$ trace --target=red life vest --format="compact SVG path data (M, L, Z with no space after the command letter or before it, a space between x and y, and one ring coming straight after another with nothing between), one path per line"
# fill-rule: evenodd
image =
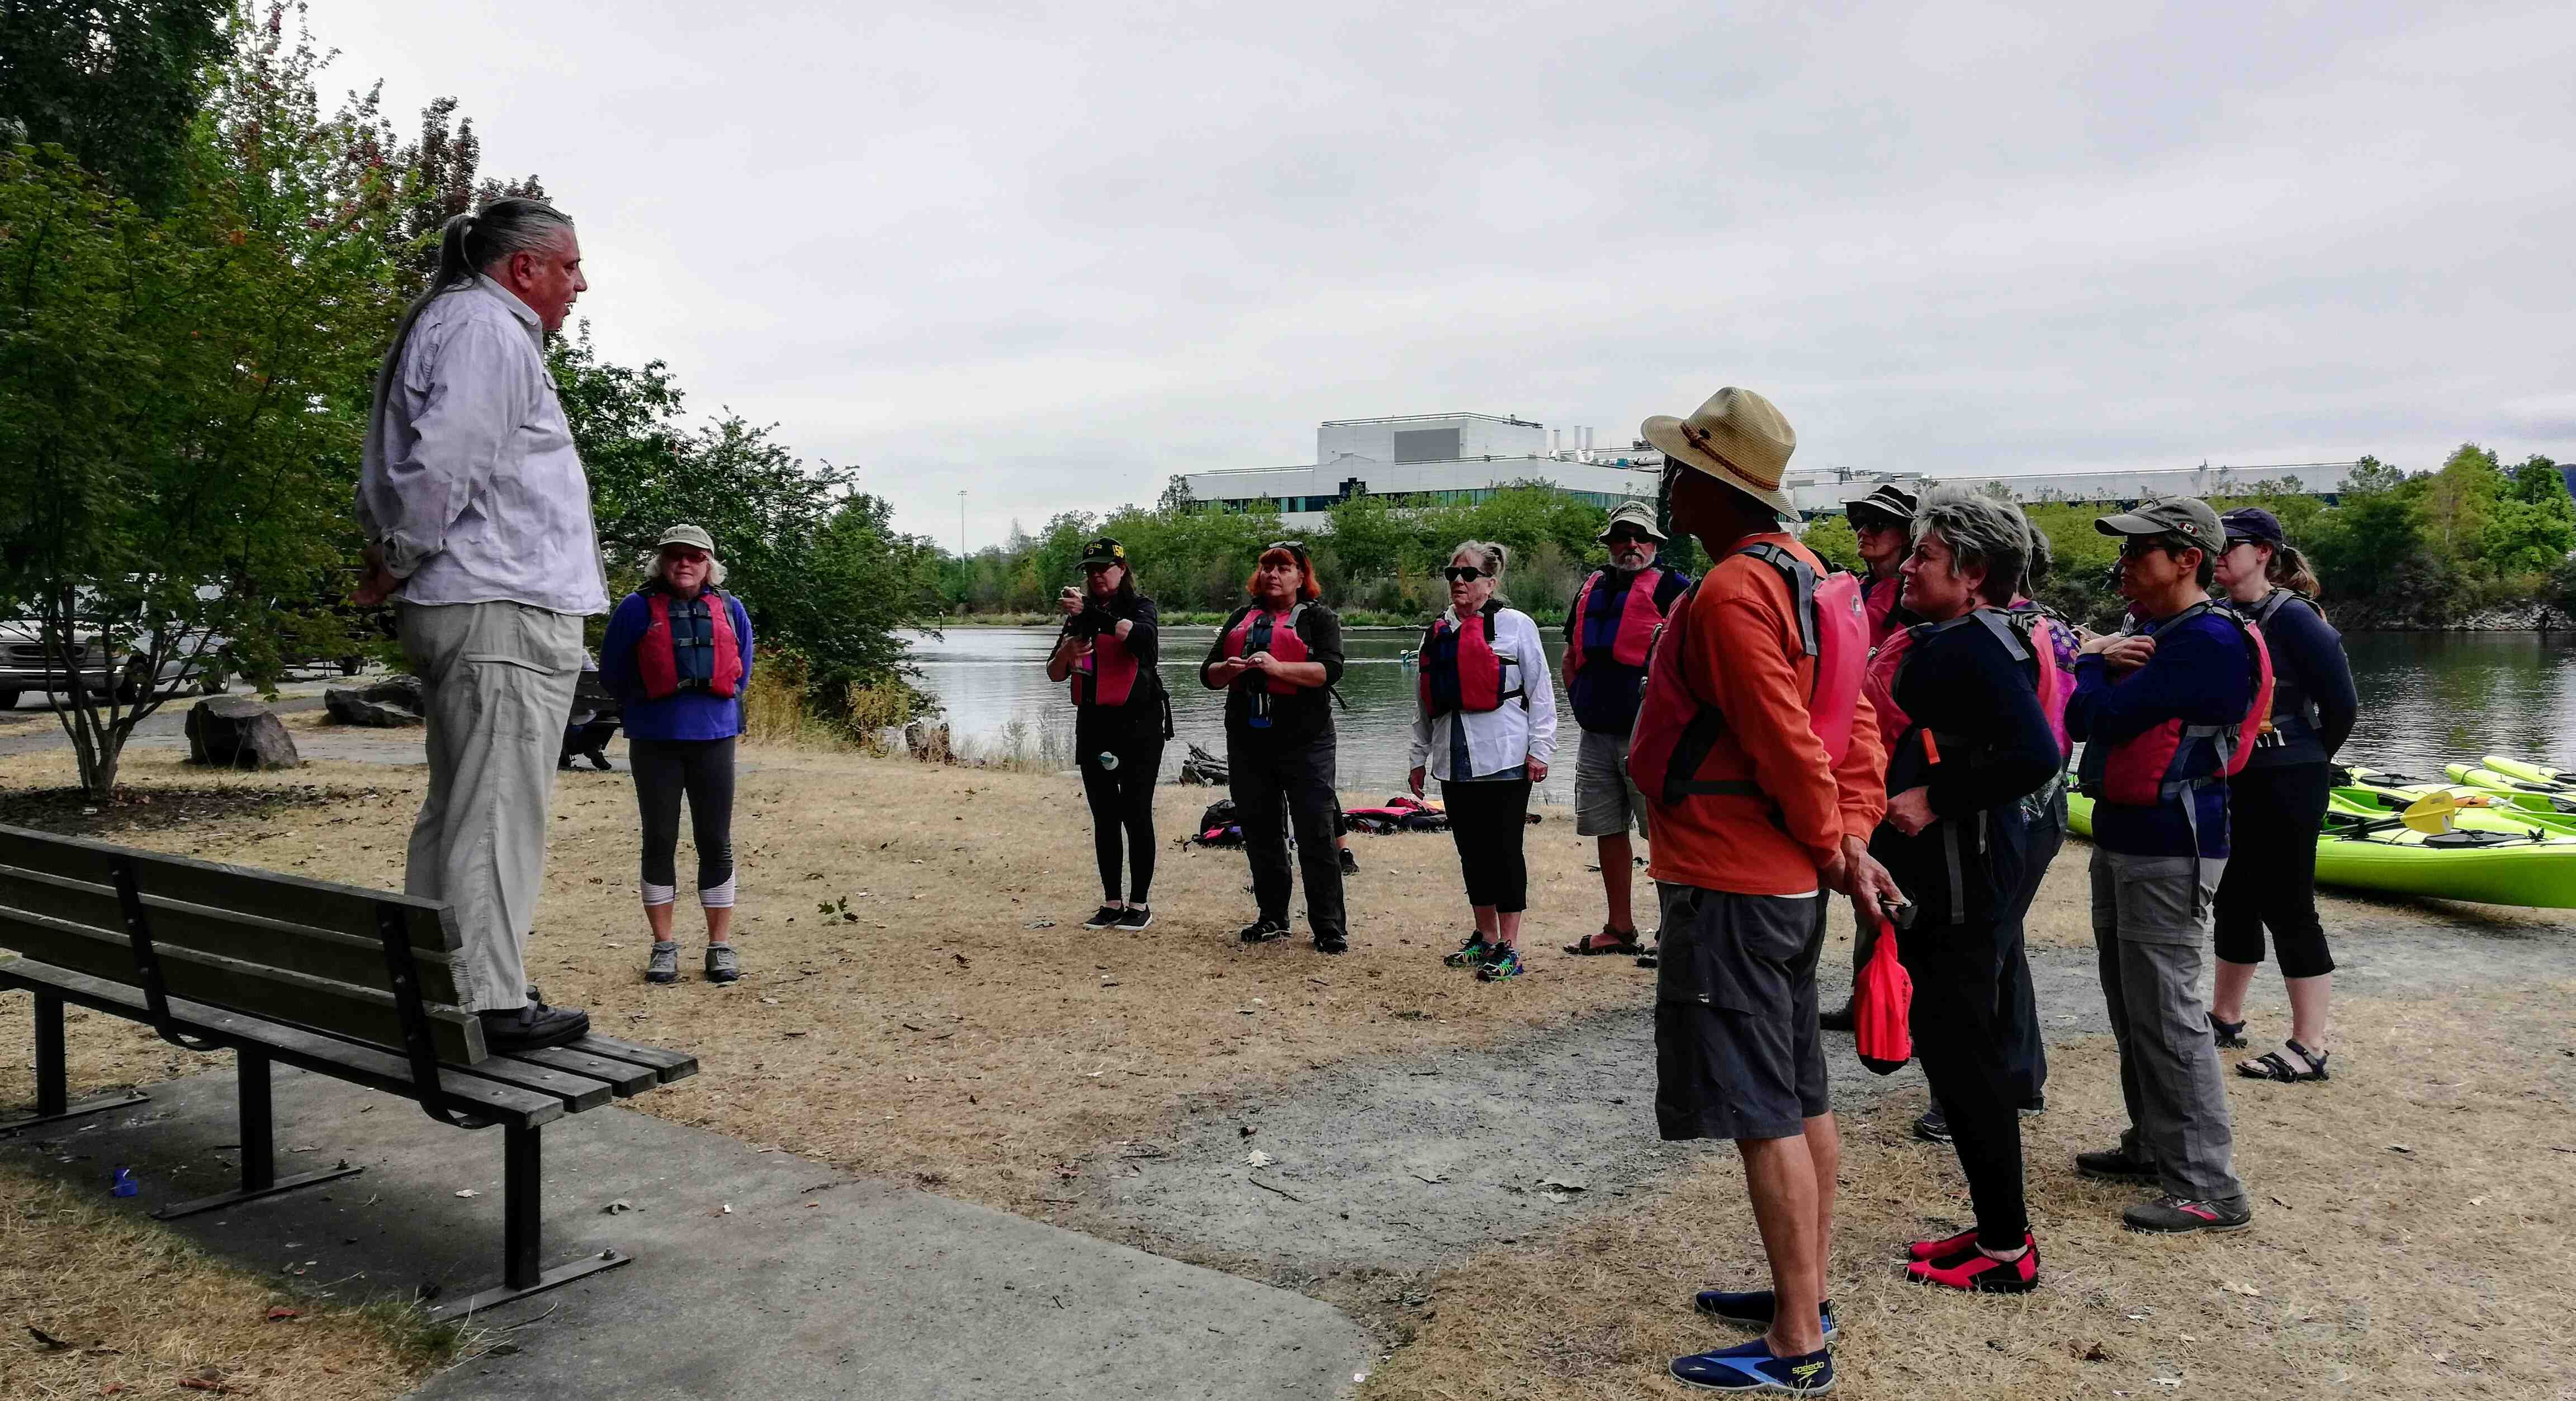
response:
M636 650L636 665L648 699L664 699L682 692L684 680L695 684L685 687L724 699L736 695L742 675L741 655L727 597L712 587L702 589L697 601L704 604L712 633L712 653L708 677L682 676L670 622L672 595L658 587L646 591L649 619Z
M1893 699L1896 683L1913 641L1913 629L1900 629L1890 634L1872 648L1864 676L1864 690L1872 704L1875 718L1885 748L1892 756L1899 740L1910 727L1911 721Z
M1632 739L1629 766L1631 777L1651 800L1670 806L1695 795L1764 796L1752 777L1704 778L1698 773L1726 722L1720 712L1691 693L1684 664L1690 596L1686 594L1660 629L1649 661L1648 683ZM1738 551L1778 570L1789 585L1804 657L1813 659L1807 721L1835 766L1847 752L1868 658L1867 622L1857 578L1845 573L1821 578L1804 560L1777 544L1762 541Z
M2073 689L2073 677L2058 665L2058 653L2047 631L2068 626L2061 620L2035 609L2009 611L2006 617L2031 654L2036 694L2058 744L2061 760L2072 755L2073 744L2066 727L2065 715Z
M1302 600L1284 612L1273 612L1255 606L1239 611L1226 634L1226 654L1245 658L1266 650L1278 661L1299 663L1310 659L1307 647L1297 630L1297 623L1308 604ZM1277 678L1248 676L1237 679L1236 686L1263 687L1272 695L1290 695L1302 688Z
M1574 602L1568 629L1564 669L1569 680L1584 664L1590 653L1585 640L1598 623L1605 623L1610 634L1610 657L1618 666L1644 667L1657 625L1663 620L1653 602L1667 571L1651 565L1636 572L1626 591L1605 596L1595 617L1593 601L1596 587L1613 571L1598 570L1585 581Z
M2146 806L2181 797L2187 815L2196 812L2188 797L2191 788L2240 773L2253 753L2257 737L2270 714L2274 684L2268 648L2260 631L2231 611L2204 600L2158 625L2151 635L2159 637L2202 613L2224 618L2237 629L2252 657L2256 683L2253 701L2237 722L2217 725L2186 725L2177 717L2123 741L2088 743L2080 776L2081 789L2107 803ZM2207 746L2190 743L2206 739Z
M1137 659L1115 631L1104 630L1094 635L1086 652L1074 660L1069 677L1072 699L1076 706L1124 706L1132 696L1139 670Z
M1463 625L1444 612L1427 630L1418 655L1418 701L1423 715L1435 718L1452 712L1485 713L1499 709L1505 701L1520 696L1526 709L1527 697L1521 688L1507 688L1503 676L1508 664L1492 647L1500 604L1490 599L1476 616L1476 624Z
M1883 579L1865 573L1854 577L1861 579L1858 588L1868 618L1868 642L1874 647L1884 643L1895 629L1894 617L1902 594L1902 575L1891 575Z

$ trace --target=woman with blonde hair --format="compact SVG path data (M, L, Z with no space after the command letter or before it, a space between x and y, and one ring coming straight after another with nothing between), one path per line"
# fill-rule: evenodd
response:
M678 980L678 948L673 929L679 812L686 798L697 860L699 902L706 921L705 977L712 983L731 983L739 977L738 959L730 938L737 886L729 831L735 784L735 748L743 727L741 696L750 679L754 647L751 622L741 600L720 588L726 574L707 531L684 523L662 532L650 579L620 602L611 617L601 652L601 685L621 701L642 828L641 898L653 941L645 977L656 984Z
M2244 1003L2269 927L2291 1007L2291 1029L2281 1048L2238 1063L2241 1076L2286 1084L2326 1080L2332 959L2314 900L2316 834L2330 796L2332 760L2353 727L2358 697L2341 641L2315 602L2318 582L2271 512L2250 506L2223 515L2226 549L2215 561L2214 579L2238 613L2263 633L2274 671L2273 714L2243 772L2229 782L2233 857L2222 875L2214 905L2214 947L2217 963L2210 1009L2213 1035L2221 1047L2244 1047Z
M1428 628L1418 657L1418 708L1412 731L1410 787L1422 796L1428 775L1439 779L1473 914L1474 929L1447 963L1475 969L1483 982L1515 978L1524 971L1516 941L1526 906L1525 824L1531 790L1549 771L1557 725L1554 689L1538 627L1526 613L1504 606L1499 595L1509 552L1498 542L1470 541L1460 543L1444 571L1452 603Z

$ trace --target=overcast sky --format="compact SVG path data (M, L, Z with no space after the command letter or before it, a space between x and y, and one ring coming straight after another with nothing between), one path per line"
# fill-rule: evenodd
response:
M593 288L578 307L612 359L670 361L696 408L774 420L800 454L858 466L907 527L955 547L962 487L970 548L1060 511L1151 501L1172 472L1310 462L1319 419L1467 410L1593 427L1606 445L1731 383L1769 394L1799 430L1798 463L1952 474L2345 460L2366 452L2418 469L2472 437L2510 456L2576 454L2576 5L2399 5L1478 5L1435 17L1432 6L918 4L910 14L788 3L312 0L316 37L343 51L326 91L382 80L398 117L449 93L477 120L488 173L536 172L581 228Z

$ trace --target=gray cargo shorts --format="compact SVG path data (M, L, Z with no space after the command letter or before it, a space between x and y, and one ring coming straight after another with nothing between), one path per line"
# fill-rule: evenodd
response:
M1581 838L1624 834L1632 827L1639 836L1649 836L1646 802L1626 770L1631 738L1626 735L1584 731L1580 734L1575 779L1576 834Z

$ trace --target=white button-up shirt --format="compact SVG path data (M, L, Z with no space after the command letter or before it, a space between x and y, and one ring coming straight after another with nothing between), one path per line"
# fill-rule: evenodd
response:
M1552 764L1557 724L1555 691L1539 628L1526 613L1505 607L1496 613L1493 648L1503 665L1503 689L1524 691L1527 706L1516 696L1489 713L1452 712L1432 719L1417 712L1412 731L1410 767L1427 767L1431 777L1447 782L1485 777L1521 768L1529 758ZM1441 615L1455 623L1453 607ZM1465 765L1456 762L1463 747Z
M499 283L479 274L472 284L431 300L415 322L381 402L375 404L365 445L356 508L367 539L382 546L390 572L406 581L396 597L416 605L445 605L509 601L576 616L603 613L608 607L586 476L545 363L540 317Z

